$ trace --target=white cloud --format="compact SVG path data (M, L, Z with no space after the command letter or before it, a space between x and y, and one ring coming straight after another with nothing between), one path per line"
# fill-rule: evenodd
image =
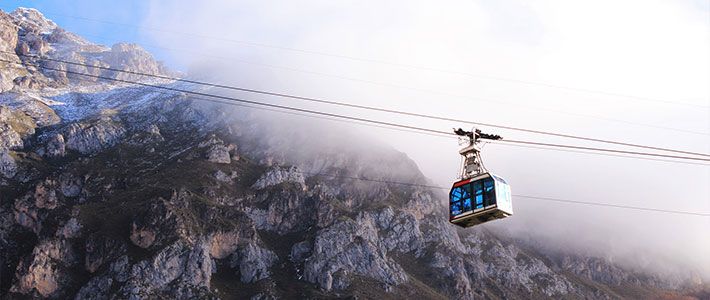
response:
M219 40L159 32L145 32L166 47L191 49L193 53L176 53L175 61L214 70L215 80L263 89L523 127L705 152L710 152L709 136L610 121L603 118L710 133L710 110L498 81L251 45L227 40L238 40L405 64L455 70L468 73L496 76L710 106L710 27L707 7L696 2L644 1L349 1L204 1L197 5L190 1L152 0L145 26L223 38ZM511 181L515 193L687 211L710 212L710 168L706 167L490 145L485 148L486 165ZM547 203L516 199L517 214L511 220L495 222L494 227L511 229L519 234L631 257L642 248L676 263L700 265L709 274L710 224L708 218ZM389 143L413 157L427 175L440 184L448 185L459 165L455 141L367 128L361 131ZM347 113L444 129L461 124L412 119L359 111ZM385 83L378 85L254 64L268 64ZM559 140L494 129L508 138ZM211 59L205 55L229 57L234 60ZM396 88L391 85L412 87L419 90ZM599 116L592 119L578 114Z

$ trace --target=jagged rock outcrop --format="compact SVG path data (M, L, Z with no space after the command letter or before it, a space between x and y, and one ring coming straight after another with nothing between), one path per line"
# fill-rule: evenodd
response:
M215 172L214 177L219 181L227 183L230 183L234 181L234 179L238 178L239 174L233 171L229 174L227 174L224 172L220 170L219 170Z
M160 63L156 62L152 55L136 44L123 43L119 43L112 46L110 51L106 52L103 56L103 61L113 68L118 67L140 73L155 74L163 74L167 73L165 68ZM107 71L103 75L124 80L141 80L140 76L132 74Z
M161 250L153 259L144 261L131 266L126 284L117 293L129 299L142 299L159 295L163 292L170 292L179 298L194 298L208 293L212 269L212 265L209 256L209 251L204 242L196 245L187 245L180 241ZM171 291L167 289L176 289Z
M211 162L223 164L228 164L232 161L229 153L229 149L223 145L214 145L207 151L206 158Z
M15 176L18 167L16 162L14 158L11 154L10 150L4 148L0 148L0 176L7 178L11 178Z
M304 267L305 279L318 284L322 288L326 290L336 289L343 290L350 286L351 274L370 277L386 285L397 285L405 282L409 279L403 269L391 259L383 249L379 247L379 240L376 228L370 223L345 220L319 232L313 246L312 255L307 258Z
M61 293L60 288L73 278L67 276L66 269L74 264L76 259L71 247L66 240L60 239L53 239L40 242L33 250L29 260L25 261L17 267L18 273L18 281L12 286L11 291L16 293L30 295L35 295L43 297L51 297Z
M57 183L52 180L46 180L38 184L35 188L33 196L35 203L34 203L37 208L50 210L56 208L58 203L57 190Z
M252 187L256 189L263 189L267 187L276 185L288 182L297 184L304 188L305 188L305 179L303 173L294 167L290 168L284 168L276 167L268 171L260 178L256 181Z
M20 120L26 123L24 126L37 128L54 125L60 123L61 119L49 105L54 103L52 100L32 94L27 94L12 92L9 92L0 94L0 102L8 108L16 114L22 113L27 117L15 115L11 119Z
M263 248L253 243L248 243L240 249L232 254L230 261L230 266L239 271L241 281L245 283L251 283L271 276L269 270L276 261L277 263L278 257L272 251Z
M210 245L210 253L211 257L218 259L223 259L227 257L235 251L238 247L241 241L239 240L243 238L241 238L239 233L231 231L229 232L217 232L212 235ZM251 238L247 238L248 241Z
M200 148L206 148L205 155L207 160L214 163L227 164L231 163L232 155L236 155L237 146L233 144L226 145L223 141L215 136L211 136L209 139L202 142L199 145Z
M19 58L13 54L17 46L19 26L15 24L15 19L11 16L0 11L0 59L11 61L10 62L0 61L0 92L10 91L14 85L14 79L24 74L13 62L19 62Z
M29 116L25 115L23 112L14 110L0 104L0 148L9 149L19 149L24 147L24 143L23 138L27 136L35 133L36 125Z
M0 123L0 142L0 146L4 149L17 149L23 147L23 142L20 134L16 132L12 126L6 123Z
M50 158L54 158L63 157L66 153L66 144L63 135L58 133L55 133L48 135L44 144L44 147L39 148L37 152L39 155Z
M45 33L49 33L57 28L57 24L50 20L44 17L44 15L36 9L19 7L9 15L15 18L15 20L19 20L21 28L26 31Z
M64 131L63 135L65 138L65 148L72 150L77 151L83 154L93 153L114 145L120 141L124 136L126 131L122 124L109 118L103 118L93 123L73 123Z
M21 226L30 230L36 234L39 234L42 228L42 220L47 214L38 208L34 205L31 196L27 195L19 199L15 200L14 205L14 219L17 224Z

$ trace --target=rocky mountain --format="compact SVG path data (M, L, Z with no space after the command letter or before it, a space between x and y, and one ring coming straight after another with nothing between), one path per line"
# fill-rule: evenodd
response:
M51 58L154 74L170 72L137 45L120 44L109 47L94 44L63 30L34 9L19 9L11 13L0 12L0 92L0 298L103 299L153 299L398 298L436 299L625 298L710 298L702 283L627 269L606 258L556 251L494 233L484 226L460 231L447 222L446 196L440 191L388 182L429 183L413 161L391 148L342 132L335 133L275 115L268 116L242 108L200 101L182 93L158 91L64 72L60 70L124 79L149 80L140 76L57 62ZM154 84L173 85L180 83L151 80Z

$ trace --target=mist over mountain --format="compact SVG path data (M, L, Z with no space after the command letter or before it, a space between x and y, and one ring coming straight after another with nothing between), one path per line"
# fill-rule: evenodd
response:
M706 299L710 296L701 268L667 272L620 263L595 251L584 252L486 227L461 230L448 223L446 192L421 186L431 184L411 158L387 145L362 136L337 123L202 101L189 95L116 82L112 78L191 89L185 84L96 68L113 68L158 75L174 74L135 44L97 45L62 29L34 9L19 9L10 13L0 12L0 198L0 298L99 299L187 299L376 298L470 299L591 298L597 299L638 298L679 299L683 297ZM68 64L49 59L73 61L95 67Z

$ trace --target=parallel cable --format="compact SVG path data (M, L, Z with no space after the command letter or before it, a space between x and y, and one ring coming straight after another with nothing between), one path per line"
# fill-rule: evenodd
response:
M272 68L285 69L291 71L301 72L323 76L332 77L345 80L349 80L397 88L436 94L453 97L469 99L476 101L482 101L493 102L498 104L502 104L534 110L545 111L581 117L597 119L606 121L626 124L631 125L642 126L679 132L698 135L710 135L709 133L690 130L669 127L629 121L592 115L583 114L551 109L543 109L538 107L516 104L511 102L495 101L488 99L477 98L473 97L419 88L385 83L330 74L303 70L294 68L242 61L237 62L249 64L253 64ZM127 26L135 26L124 24L94 20L94 21ZM169 50L171 48L162 47L156 47ZM93 20L94 19L80 18L81 19ZM698 106L693 104L687 104L693 106ZM232 61L236 60L228 57ZM705 106L700 107L710 108Z
M425 89L399 85L382 83L368 80L358 79L342 76L304 70L278 66L265 64L256 64L257 65L300 72L322 76L332 77L345 80L349 80L366 83L416 91L452 97L462 98L499 104L504 104L519 107L523 107L527 109L565 114L580 117L591 118L606 121L639 126L661 129L691 134L708 136L710 134L703 132L656 125L634 122L611 118L583 114L557 110L539 108L539 107L519 105L509 102L495 101L487 99L473 97L448 93ZM476 124L469 121L461 120L455 120L472 124ZM483 126L488 126L492 124L477 123ZM241 63L254 64L250 62L240 61ZM122 70L114 69L119 72ZM507 128L513 130L519 129ZM567 138L572 135L566 135ZM628 146L634 145L630 143ZM164 49L168 48L160 47Z
M451 134L447 132L428 129L386 122L382 122L366 119L352 117L301 109L246 100L222 96L196 92L130 81L95 75L49 68L45 68L51 70L62 71L70 74L87 76L106 80L110 80L160 89L162 89L189 94L193 94L258 105L263 105L283 109L295 110L301 112L313 113L328 116L364 122L371 122L377 124L431 132L439 134ZM613 204L578 201L564 199L513 194L513 196L538 200L579 204L647 211L689 215L710 217L710 214L682 211L678 211ZM384 183L431 188L446 190L449 189L439 186L400 182L347 176L320 174L316 174L313 176L325 176ZM7 60L0 59L0 61L17 64L19 63ZM567 145L545 144L545 146L569 146ZM649 153L634 153L638 155L653 155ZM586 150L598 151L601 149L595 148L590 148ZM512 141L516 142L530 143L523 141ZM36 66L42 68L46 67Z
M346 123L387 129L392 130L421 134L437 137L448 138L458 138L447 134L424 132L412 130L367 123L318 115L309 114L263 107L249 105L231 102L192 96L190 99L211 102L248 108L268 111L300 116L327 120ZM583 151L573 150L561 148L533 146L522 144L508 144L502 143L498 145L509 146L513 146L523 148L549 150L572 153L586 154L625 158L630 158L646 160L673 163L694 165L703 166L710 166L710 164L701 163L686 161L672 160L638 156L632 156L616 154L591 152L595 150Z
M215 99L201 98L202 97L191 96L189 99L216 103L247 108L281 113L286 114L326 120L373 127L382 128L386 129L413 133L445 138L457 138L449 134L425 132L382 125L344 119L313 114L302 113L294 111L275 109L276 108L262 107L249 105ZM690 162L657 159L642 157L632 157L638 159L651 160L668 162L710 166L710 164L706 164ZM587 154L604 155L610 155L600 153L586 152ZM562 149L555 149L553 150L566 151ZM521 147L531 148L522 145L518 147Z
M57 16L75 19L147 30L157 32L215 40L252 46L266 48L316 55L363 62L392 66L400 68L414 69L461 76L507 82L565 90L594 94L632 99L649 102L654 102L704 108L708 109L710 106L683 102L673 101L620 93L611 92L593 89L566 86L541 82L480 74L475 74L466 72L426 66L421 66L387 61L332 53L281 46L242 40L228 39L228 38L183 32L116 22L49 12L49 13Z
M229 105L243 107L251 109L261 110L306 117L346 123L387 129L392 130L421 134L437 137L448 138L457 138L447 134L423 132L412 130L367 123L318 115L309 114L277 109L255 106L213 99L192 96L190 99ZM704 166L710 166L710 164L665 159L661 159L646 157L592 152L595 150L585 151L572 150L561 148L534 146L519 144L506 144L502 143L498 145L534 149L549 150L572 153L586 154L625 158L630 158L653 161L684 164ZM170 95L164 92L158 92L163 94Z
M243 103L308 113L321 115L355 121L366 122L381 125L401 128L437 134L456 136L453 132L438 130L427 128L369 119L306 109L249 100L188 90L133 81L114 78L59 69L32 64L34 67L77 75L118 82L131 84L194 95L202 96ZM710 159L652 153L640 152L633 152L634 155L650 156L667 158L671 158L700 161L710 161ZM587 150L627 154L632 154L628 151L599 148L583 147ZM568 148L577 148L576 146L553 144L546 144L546 146ZM518 141L512 140L511 143L531 144L535 142ZM23 65L20 63L11 61L11 60L0 59L2 61L9 63Z
M224 100L263 106L290 110L339 118L388 126L397 127L425 132L455 136L453 132L437 130L414 126L400 124L363 118L349 116L331 113L280 105L243 99L194 91L140 82L84 73L65 70L32 64L32 66L43 69L67 73L75 75L84 76L105 80L137 85L158 89L166 90L188 94L215 98ZM16 64L22 64L10 60L0 59L0 61Z
M591 147L578 146L557 144L526 141L514 140L507 140L492 140L489 142L494 143L504 142L520 144L541 146L556 147L573 149L597 151L615 153L635 155L646 155L649 153L642 152L630 151L611 149L607 149ZM666 155L660 155L660 154L656 156L668 158L685 159L689 158L684 156ZM697 159L700 160L710 161L710 159Z
M595 206L608 207L637 210L668 213L690 215L708 217L710 217L710 213L701 213L685 211L680 211L650 208L634 206L623 205L619 205L606 203L601 203L591 202L579 201L564 199L544 197L533 196L514 194L511 196L518 197L539 200L545 201L549 201L561 203L566 203L588 205Z
M590 154L604 156L624 158L631 158L662 162L694 165L705 166L710 167L710 164L699 163L686 161L682 161L667 159L661 159L646 157L630 156L618 154L604 153L593 152L580 150L575 150L559 148L555 148L538 146L534 146L518 144L507 144L501 143L500 145L511 147L515 147L531 149L547 150L563 152L572 153L586 154Z
M98 66L58 59L28 55L17 54L19 56L57 62L86 67L142 76L145 76L188 83L233 90L301 100L319 103L355 108L423 118L445 121L457 122L470 124L531 133L552 136L574 139L632 147L686 154L710 157L710 154L658 147L594 138L557 133L487 123L475 122L465 120L425 114L397 110L371 106L360 105L317 98L300 96L282 93L239 87L228 85L194 80L170 76L150 74L149 73L132 71L108 67ZM15 54L14 52L0 51L10 54Z
M511 102L482 98L427 89L416 87L408 86L350 77L328 73L283 66L256 62L221 56L211 55L185 49L178 49L152 45L141 43L144 47L192 53L200 55L229 61L244 64L289 71L348 81L356 82L387 87L392 88L408 90L425 93L439 95L476 101L507 105L513 107L539 111L549 112L562 114L605 121L660 129L698 135L710 135L710 133L656 125L629 121L613 118L570 112L562 110L551 109L547 109L534 106L522 105ZM106 40L106 39L93 35L85 34L84 35Z
M579 201L566 199L545 197L534 196L519 194L512 194L513 197L517 197L529 199L553 202L575 204L604 207L620 208L633 210L657 212L687 215L706 217L710 217L710 213L702 213L686 211L679 211L644 207L593 202ZM409 186L413 186L445 190L445 191L450 189L436 185L428 185L394 181L374 179L333 174L314 173L301 171L294 171L296 172L313 176L317 176L348 179L373 182L377 182L389 184L395 184Z

